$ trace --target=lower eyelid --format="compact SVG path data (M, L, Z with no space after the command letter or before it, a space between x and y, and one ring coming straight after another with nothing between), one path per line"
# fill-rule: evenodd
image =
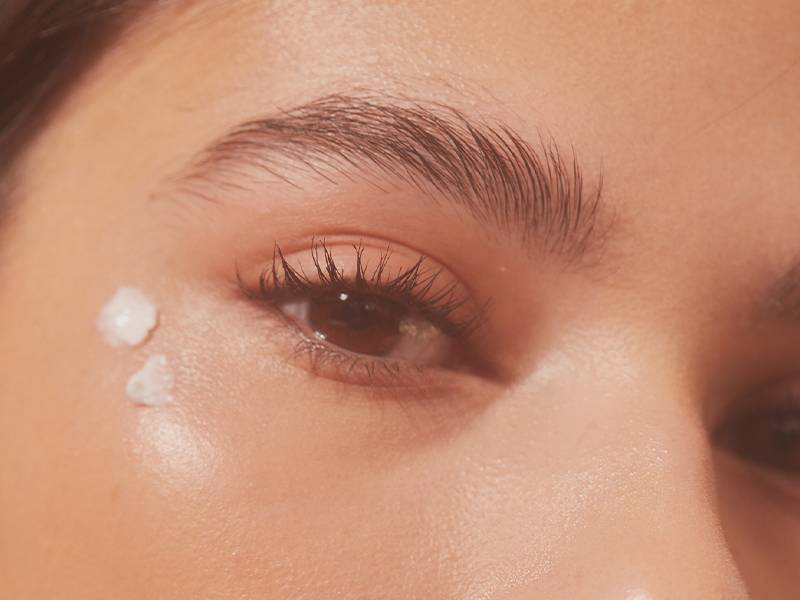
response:
M416 380L417 385L427 380L423 377L427 368L401 361L357 355L336 349L323 342L307 339L299 342L295 349L294 359L303 362L313 374L355 385L362 385L388 387L408 387L411 380Z
M308 378L322 380L329 384L342 386L341 393L349 397L353 390L358 390L371 396L396 401L427 399L433 400L453 394L462 395L466 379L462 375L436 367L421 367L405 361L383 359L356 355L338 350L322 342L303 337L295 340L291 351L286 357L286 363L305 373Z

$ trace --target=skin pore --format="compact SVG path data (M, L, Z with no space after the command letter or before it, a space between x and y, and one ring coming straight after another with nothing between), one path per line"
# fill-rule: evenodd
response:
M172 3L147 11L83 78L19 162L13 208L4 225L0 265L0 589L11 598L447 598L790 599L800 583L800 454L794 407L800 400L800 168L800 12L796 1L555 3L209 2ZM395 316L398 302L417 302L403 326L431 321L437 350L393 360L342 353L313 337L320 329L353 348L366 344L330 324L344 289ZM94 326L100 309L121 285L143 290L159 306L159 327L141 348L110 349ZM125 399L125 382L155 353L167 356L175 377L174 401L159 407L136 406ZM404 295L384 284L421 261L434 282L422 302L417 284ZM322 289L326 251L347 281ZM783 413L777 454L769 415ZM353 288L360 248L365 264L363 288ZM305 287L284 285L293 269L309 277ZM383 260L387 277L374 277Z

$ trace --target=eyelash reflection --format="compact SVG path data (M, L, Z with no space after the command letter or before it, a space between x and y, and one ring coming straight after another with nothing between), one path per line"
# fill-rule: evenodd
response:
M412 264L391 273L392 251L387 247L372 266L364 258L365 247L360 243L352 246L354 262L351 275L345 272L324 240L312 240L310 254L312 275L291 264L277 243L274 248L272 262L259 274L257 291L248 289L239 276L240 288L250 297L269 306L299 333L300 339L296 345L293 358L306 357L313 373L352 383L366 383L372 385L406 385L422 382L430 370L467 372L479 370L469 347L472 335L483 325L488 304L477 309L456 282L441 285L442 269L427 269L427 257L421 256ZM434 365L423 365L407 359L355 352L320 337L300 326L287 309L293 303L330 303L331 298L345 298L356 295L368 302L382 303L414 315L417 324L422 319L447 340L449 356L447 361Z

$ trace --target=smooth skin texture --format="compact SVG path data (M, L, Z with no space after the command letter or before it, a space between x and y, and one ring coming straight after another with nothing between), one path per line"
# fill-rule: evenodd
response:
M740 398L775 381L800 381L800 319L755 320L753 306L800 254L800 7L796 1L539 3L513 2L182 2L148 13L85 77L21 162L19 198L0 245L0 591L8 598L576 599L794 599L800 582L800 482L724 453L711 434ZM400 183L379 188L359 178L305 177L299 187L247 172L241 185L204 187L211 202L174 184L202 149L240 124L330 95L363 93L447 104L482 122L501 121L534 142L544 130L580 156L589 189L603 177L603 208L608 228L594 260L570 268L476 224L455 209L424 203L422 191ZM479 300L493 299L486 343L514 374L501 382L452 374L442 391L378 390L312 375L292 358L286 327L268 311L247 301L235 286L235 265L267 265L276 242L300 252L314 235L377 239L435 258ZM108 348L94 325L103 302L122 284L143 289L160 306L161 322L150 343L136 350ZM171 405L140 408L125 399L125 381L156 352L166 354L177 376Z

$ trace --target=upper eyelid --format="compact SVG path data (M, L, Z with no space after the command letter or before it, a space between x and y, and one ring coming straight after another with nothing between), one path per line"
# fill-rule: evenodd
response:
M363 247L359 245L350 245L351 251L358 257L354 264L361 266L361 277L348 275L336 265L335 259L323 240L317 241L312 240L312 246L307 252L312 256L320 279L316 280L295 269L284 255L279 245L275 245L272 262L262 270L258 278L258 294L254 294L251 284L246 282L238 267L236 273L239 288L251 299L274 303L305 293L313 293L319 290L338 286L359 291L358 280L362 281L361 291L387 296L395 301L409 305L444 329L446 334L456 337L466 337L471 335L486 323L489 301L480 305L472 301L468 291L457 286L455 281L435 289L433 283L441 271L428 272L421 269L426 258L423 254L413 262L411 266L395 274L379 275L388 272L387 266L391 256L391 249L384 250L378 265L374 267L370 276L365 262L361 260ZM320 251L326 259L329 273L335 273L338 279L332 280L318 264ZM280 269L284 269L284 278L277 273Z

